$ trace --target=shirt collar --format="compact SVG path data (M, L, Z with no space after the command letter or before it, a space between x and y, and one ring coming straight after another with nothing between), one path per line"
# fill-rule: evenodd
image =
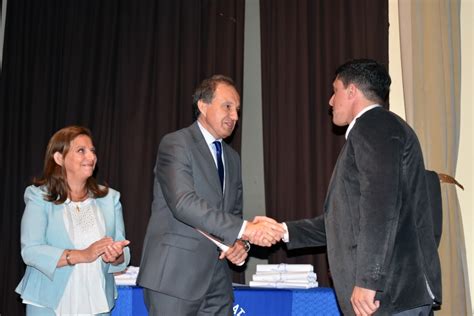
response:
M220 142L222 142L222 139L215 139L209 131L203 126L202 125L199 121L197 121L198 125L199 128L204 137L207 144L210 145L216 140Z
M374 104L369 106L368 106L361 110L354 118L349 125L347 129L345 134L345 138L347 139L351 130L355 124L357 119L358 118L368 111L374 108L382 106L378 104Z

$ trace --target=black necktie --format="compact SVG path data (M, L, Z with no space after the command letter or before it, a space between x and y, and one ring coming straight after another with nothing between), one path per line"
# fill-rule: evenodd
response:
M223 189L224 177L224 168L222 160L222 147L221 142L217 141L212 142L215 146L216 152L216 156L218 173L221 184L221 188Z

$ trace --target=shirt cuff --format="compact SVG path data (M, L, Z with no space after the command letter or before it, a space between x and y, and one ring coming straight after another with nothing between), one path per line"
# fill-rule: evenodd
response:
M237 237L237 239L241 239L245 231L247 224L248 221L246 220L244 220L241 228Z
M285 230L285 232L282 239L283 242L288 243L289 241L289 233L288 228L285 222L282 223L282 224Z

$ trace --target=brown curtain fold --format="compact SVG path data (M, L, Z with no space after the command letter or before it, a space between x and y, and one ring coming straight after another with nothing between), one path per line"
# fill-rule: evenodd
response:
M158 143L164 134L188 125L192 122L192 94L195 87L201 80L215 73L226 74L235 80L238 90L242 92L243 60L244 0L213 0L187 1L183 0L101 1L77 1L67 0L33 1L17 0L8 2L2 72L0 82L0 146L3 150L0 156L0 205L1 210L0 251L0 315L23 315L23 306L14 290L25 269L20 256L20 220L24 209L23 192L33 176L40 176L46 144L53 132L69 124L82 124L92 129L98 153L98 178L121 192L127 236L131 241L132 265L139 265L143 239L149 215L152 198L153 170ZM237 130L231 145L240 151L240 132ZM244 275L238 274L235 280L242 281Z
M352 1L344 0L311 1L307 0L260 0L261 20L262 91L263 111L266 214L281 221L312 217L322 214L326 190L337 158L344 141L344 130L333 126L328 111L335 68L347 60L355 58L373 58L384 64L388 65L388 2L375 0ZM275 247L270 256L270 263L313 263L321 286L330 286L325 249L309 249L287 252Z

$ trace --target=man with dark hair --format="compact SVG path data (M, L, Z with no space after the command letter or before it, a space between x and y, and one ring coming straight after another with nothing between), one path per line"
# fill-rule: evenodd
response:
M401 118L381 106L387 98L391 81L389 74L383 66L372 60L354 60L344 64L337 69L333 87L333 94L329 101L332 111L332 122L338 126L348 125L345 144L341 151L330 182L324 207L324 214L318 217L285 223L288 231L284 238L289 249L326 245L331 273L340 306L344 314L369 315L376 313L382 315L429 315L433 302L441 303L441 273L430 208L422 152L416 134Z
M270 246L282 238L283 230L275 221L262 217L250 222L242 220L242 185L239 155L222 140L231 135L238 120L240 98L231 79L220 74L203 81L195 91L193 102L196 120L191 126L164 136L159 146L155 171L154 195L151 218L148 225L137 283L144 288L144 298L150 315L170 316L191 315L232 315L233 294L231 272L225 258L236 265L245 261L249 247L245 239L263 246ZM218 247L208 238L213 238L228 246L228 251Z

